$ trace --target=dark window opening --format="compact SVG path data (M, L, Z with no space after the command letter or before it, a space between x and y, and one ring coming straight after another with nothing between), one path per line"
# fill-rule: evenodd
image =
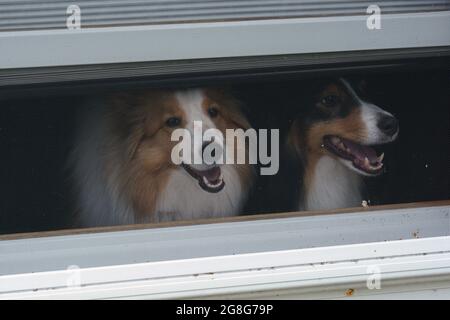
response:
M32 232L72 228L74 200L68 171L66 167L68 155L71 149L77 116L80 108L92 95L73 94L24 98L19 96L1 100L0 117L0 139L3 150L0 162L0 190L2 197L0 204L0 233ZM374 103L395 115L400 122L400 134L397 140L385 147L387 172L378 177L365 179L371 205L408 203L449 199L450 163L450 73L446 71L426 71L392 72L385 71L378 74L358 74L351 77L367 81L367 95ZM280 128L282 140L290 123L288 119L294 115L296 102L309 93L306 89L314 79L286 79L279 78L260 82L243 82L229 83L237 96L246 103L249 120L255 128ZM287 211L292 189L279 191L282 196L274 196L272 200L267 200L270 182L268 176L257 181L249 203L241 214L251 214ZM258 201L264 196L266 201Z

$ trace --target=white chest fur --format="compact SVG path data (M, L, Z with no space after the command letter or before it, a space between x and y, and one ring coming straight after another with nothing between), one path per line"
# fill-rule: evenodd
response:
M224 165L221 167L225 183L224 189L217 193L211 193L207 192L200 187L197 181L190 176L182 169L175 170L172 174L165 189L158 199L155 218L157 222L180 220L185 220L207 218L231 216L236 215L241 209L246 196L246 192L243 188L238 173L234 167L229 165Z
M360 189L361 187L361 179L359 175L345 167L344 165L328 156L322 156L316 164L308 185L304 191L305 193L300 208L304 210L324 210L353 207L361 205L362 198Z

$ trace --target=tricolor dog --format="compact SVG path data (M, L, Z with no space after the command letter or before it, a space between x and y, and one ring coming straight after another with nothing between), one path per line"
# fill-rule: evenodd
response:
M321 210L359 206L362 202L361 188L362 176L377 176L383 172L383 163L384 153L377 154L374 148L378 150L381 145L394 141L399 133L399 122L392 114L373 104L361 98L346 79L338 79L324 83L315 91L310 94L310 98L302 105L298 105L298 112L288 132L288 147L293 151L298 164L301 168L299 180L301 184L298 207L301 210Z

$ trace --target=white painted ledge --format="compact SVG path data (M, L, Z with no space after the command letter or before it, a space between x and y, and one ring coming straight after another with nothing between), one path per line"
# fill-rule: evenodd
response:
M0 298L43 298L93 299L140 298L271 297L278 296L292 298L345 298L350 288L355 298L373 297L429 297L450 298L450 206L444 206L413 208L309 217L299 217L213 224L157 229L137 230L0 241ZM379 273L381 289L368 290L365 283L374 270ZM66 269L76 264L80 269Z
M36 31L0 32L0 69L79 65L136 62L164 61L186 59L221 58L330 52L450 46L450 11L403 14L382 14L382 30L369 30L366 25L367 16L329 17L207 23L197 23L85 29L77 30Z

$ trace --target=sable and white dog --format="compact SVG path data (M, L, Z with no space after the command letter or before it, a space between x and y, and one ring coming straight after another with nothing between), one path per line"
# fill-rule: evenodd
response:
M75 188L77 192L78 214L81 225L85 227L195 219L199 218L233 216L240 213L254 177L252 166L247 164L184 164L176 165L171 158L171 151L178 141L171 141L171 132L182 127L194 133L194 121L202 121L203 129L218 128L225 136L225 129L249 129L250 125L240 108L240 103L223 89L188 89L186 90L154 90L132 94L116 95L95 103L82 118L71 160ZM192 149L192 153L201 153L205 145Z
M309 100L298 106L299 112L288 133L288 148L293 150L298 163L301 167L298 179L302 185L300 189L298 209L303 210L323 210L361 206L362 200L362 176L377 176L383 172L383 163L384 153L378 156L374 148L393 141L397 138L399 131L398 121L393 115L377 106L360 98L348 81L344 79L337 79L320 85L311 96Z

